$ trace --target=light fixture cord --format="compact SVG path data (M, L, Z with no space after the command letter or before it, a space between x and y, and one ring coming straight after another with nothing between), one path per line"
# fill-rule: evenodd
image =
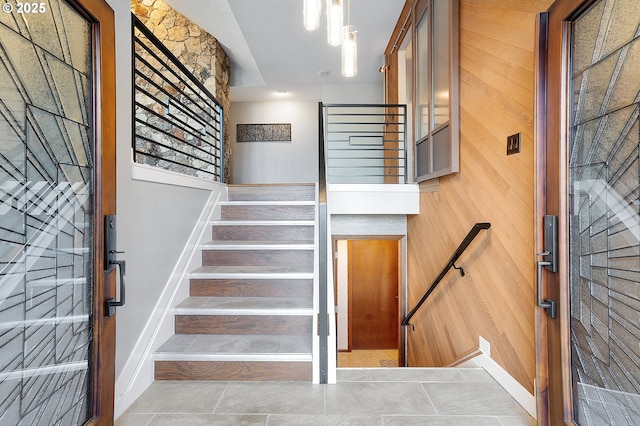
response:
M347 22L348 28L350 25L350 0L347 0L348 4Z

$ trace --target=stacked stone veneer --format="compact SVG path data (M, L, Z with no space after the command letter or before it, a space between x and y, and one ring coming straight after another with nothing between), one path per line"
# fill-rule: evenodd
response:
M230 79L230 59L218 41L210 34L178 12L161 0L131 0L131 10L144 24L180 61L217 99L224 109L224 166L225 182L230 182L230 152L228 111L230 111L229 87Z

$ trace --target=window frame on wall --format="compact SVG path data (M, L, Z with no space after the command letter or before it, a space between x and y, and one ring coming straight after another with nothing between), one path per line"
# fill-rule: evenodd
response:
M414 3L413 16L413 37L415 65L415 81L414 90L415 108L414 135L415 181L420 182L458 172L459 168L459 15L459 0L419 0ZM445 34L448 45L445 51L447 55L447 67L444 74L433 57L442 53L440 38L436 31ZM438 15L443 4L447 6L448 19L442 20ZM443 90L443 76L448 79ZM445 21L448 25L440 25Z

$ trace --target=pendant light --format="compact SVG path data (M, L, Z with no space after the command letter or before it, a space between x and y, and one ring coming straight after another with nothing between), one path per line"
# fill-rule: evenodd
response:
M322 0L303 0L303 14L304 26L308 31L312 31L318 29L320 25L321 10L321 6Z
M348 5L347 24L343 29L343 39L341 52L342 54L342 75L346 77L352 77L356 75L358 71L357 66L357 40L356 36L357 30L355 26L350 25L350 0L348 0Z
M357 40L356 35L357 31L356 27L350 25L344 26L344 39L342 45L342 75L346 77L352 77L356 75L358 71L357 66Z
M342 39L343 17L343 0L327 0L327 40L330 45L335 46L340 46Z

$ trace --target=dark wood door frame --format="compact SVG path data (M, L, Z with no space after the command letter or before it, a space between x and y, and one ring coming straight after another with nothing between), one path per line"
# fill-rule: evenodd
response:
M570 20L590 5L593 0L556 0L546 13L539 15L537 24L535 78L535 186L535 263L541 258L536 254L544 251L543 217L548 214L558 216L558 273L553 273L544 269L541 277L543 297L558 301L557 319L550 319L544 309L538 307L535 311L536 357L536 385L538 424L545 425L574 424L571 370L569 289L568 198L566 191L568 179L568 162L567 153L568 75Z
M114 421L115 349L115 315L106 319L104 302L106 298L115 298L115 269L105 275L103 268L103 230L104 216L116 213L116 117L115 34L115 26L114 13L105 0L74 0L69 2L93 24L93 36L94 122L95 169L94 242L94 288L92 364L92 392L93 396L91 418L87 424L92 425L112 425Z

